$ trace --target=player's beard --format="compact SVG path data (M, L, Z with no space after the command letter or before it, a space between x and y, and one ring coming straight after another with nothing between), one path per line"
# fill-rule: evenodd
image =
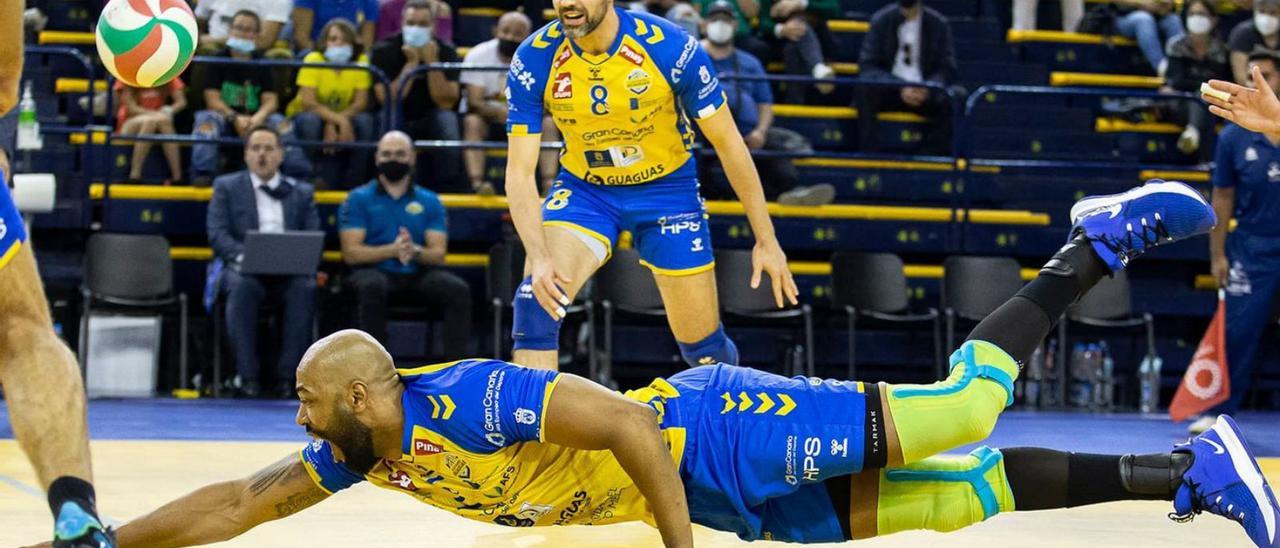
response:
M606 5L597 13L592 13L584 7L578 10L585 13L585 24L576 27L572 27L561 25L566 35L570 38L576 40L580 40L595 30L602 22L607 12L612 6ZM562 16L564 14L557 14Z
M343 456L345 465L354 472L363 475L367 474L380 460L373 450L372 429L360 422L351 411L344 406L339 405L335 415L334 427L328 432L313 430L315 434L331 443L339 449Z

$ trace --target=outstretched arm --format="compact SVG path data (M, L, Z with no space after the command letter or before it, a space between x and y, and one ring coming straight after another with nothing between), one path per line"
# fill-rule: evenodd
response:
M200 545L226 540L239 535L260 524L292 515L325 499L330 495L313 481L298 454L294 453L247 478L209 485L171 502L148 514L126 524L118 531L118 545L123 548L135 546L153 548Z
M653 409L641 403L625 398L583 378L563 373L550 398L543 425L546 442L585 450L610 450L647 500L665 545L669 547L693 547L690 517L683 486L675 463L660 433L657 417Z

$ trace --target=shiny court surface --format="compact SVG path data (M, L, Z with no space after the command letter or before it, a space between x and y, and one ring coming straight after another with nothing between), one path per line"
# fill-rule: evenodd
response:
M129 519L209 482L244 476L298 449L307 439L292 423L293 406L284 402L93 401L90 414L100 506L105 516L116 521ZM624 547L660 545L657 532L642 524L585 527L514 529L462 519L388 491L361 484L285 521L268 524L223 545L245 547L341 547L426 546L455 547ZM860 546L899 547L1132 546L1210 545L1216 548L1251 545L1235 524L1205 514L1189 524L1174 524L1165 517L1170 505L1159 502L1134 502L1046 512L1005 514L957 533L912 532L855 543ZM1161 452L1185 436L1166 420L1125 415L1091 415L1008 412L989 441L995 446L1037 445L1093 452ZM0 547L14 546L46 539L52 526L43 496L35 488L35 479L8 426L6 412L0 418L0 476ZM1256 453L1280 456L1280 415L1245 414L1240 421ZM698 528L697 546L720 547L745 545L731 535ZM1273 483L1280 483L1280 458L1269 458L1263 466ZM759 546L786 546L778 543L755 543Z

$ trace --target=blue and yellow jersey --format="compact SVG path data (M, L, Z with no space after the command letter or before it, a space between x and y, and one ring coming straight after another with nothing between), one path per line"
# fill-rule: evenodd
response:
M0 269L4 268L18 252L26 239L26 231L20 214L12 198L7 182L7 174L0 170Z
M467 518L510 526L536 526L574 524L596 524L653 519L645 500L610 451L584 451L541 442L546 405L560 378L558 373L525 368L494 360L468 360L399 371L406 389L402 399L406 420L400 461L382 461L363 478L336 460L328 442L316 441L301 451L302 460L318 485L331 494L364 480L384 488L400 491L426 503ZM675 391L657 382L653 387L628 393L629 397L648 403L662 416L664 396ZM683 428L669 427L663 430L676 464L681 461L684 445Z
M605 185L635 185L673 174L684 168L691 177L695 170L690 151L694 137L687 117L708 118L727 103L711 61L695 39L679 27L659 17L614 8L621 22L616 40L606 54L595 55L584 52L565 36L556 20L525 39L513 57L507 85L509 108L507 131L510 136L540 134L544 116L549 114L564 137L561 165L569 174L591 183Z

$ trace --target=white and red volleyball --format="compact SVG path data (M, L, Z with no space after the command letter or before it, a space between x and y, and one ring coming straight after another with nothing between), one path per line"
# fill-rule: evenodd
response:
M184 0L110 0L103 10L96 29L96 44L101 61L110 73L129 86L146 88L165 84L180 74L190 62L197 46L198 30L194 14Z

